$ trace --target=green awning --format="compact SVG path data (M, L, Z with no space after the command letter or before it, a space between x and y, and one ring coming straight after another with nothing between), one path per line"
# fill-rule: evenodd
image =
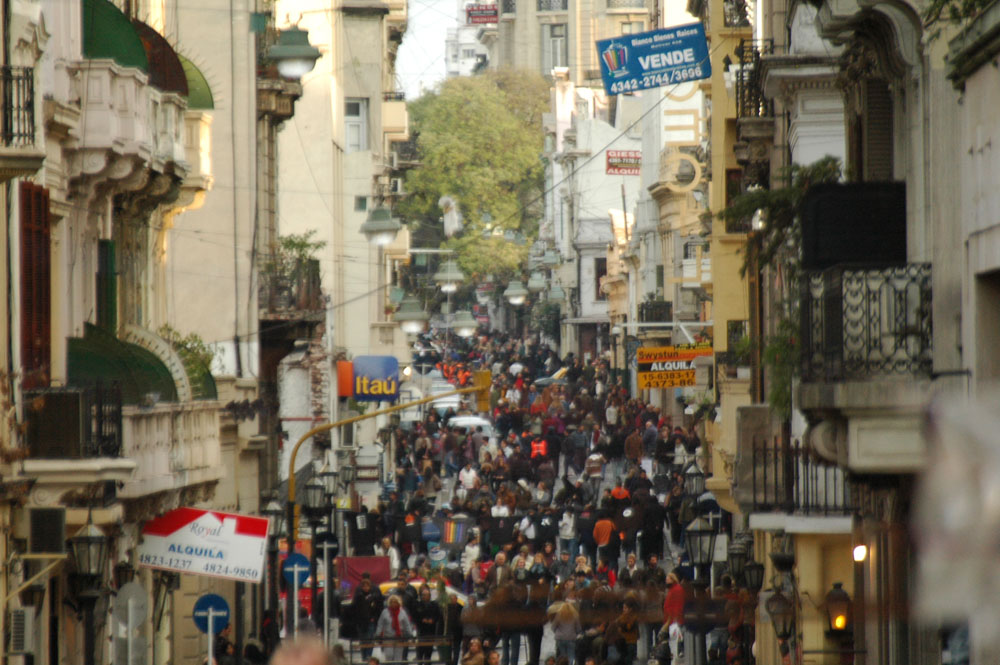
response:
M214 108L214 100L212 92L206 78L203 74L193 62L182 55L178 54L182 67L187 78L188 94L188 109L210 110Z
M72 387L85 387L97 383L110 384L116 382L121 386L123 402L127 404L142 404L150 394L157 395L160 401L177 401L177 389L168 367L155 355L142 347L121 340L113 334L97 326L86 324L84 338L68 338L68 384Z
M136 67L148 73L149 66L145 48L130 20L109 0L82 0L83 42L83 52L85 57L91 59L110 58L123 67Z

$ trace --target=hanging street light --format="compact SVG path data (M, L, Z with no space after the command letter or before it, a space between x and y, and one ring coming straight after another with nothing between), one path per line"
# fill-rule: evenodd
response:
M360 228L360 230L372 244L383 246L392 243L395 239L402 226L399 220L392 216L391 210L383 204L372 210Z
M411 334L419 334L425 330L429 317L426 311L424 311L419 301L414 296L407 296L401 301L397 310L393 315L393 320L399 324L404 333Z
M526 287L529 292L536 294L546 289L546 281L544 275L539 271L533 271L530 276Z
M452 325L456 335L463 338L467 338L473 336L478 328L478 323L471 313L466 310L461 310L455 316Z
M95 608L96 602L100 598L107 556L109 539L92 521L89 513L87 524L82 527L68 541L75 565L75 571L72 575L75 594L84 611L84 652L83 656L85 665L96 665L96 639Z
M453 293L457 290L458 284L464 281L465 277L454 260L448 259L433 276L434 281L439 285L440 290L444 293Z
M779 641L784 641L789 639L793 635L795 624L795 608L793 602L779 590L775 590L771 596L765 603L765 607L773 623L776 636Z
M321 57L321 52L309 43L308 32L301 29L296 25L285 29L280 32L277 44L270 47L267 52L267 58L275 63L280 75L287 79L298 80L313 69L317 60Z
M703 517L697 517L685 528L685 544L690 561L696 570L708 567L713 561L716 537L716 528Z
M511 306L519 306L525 303L528 292L519 279L510 282L503 295L508 301Z

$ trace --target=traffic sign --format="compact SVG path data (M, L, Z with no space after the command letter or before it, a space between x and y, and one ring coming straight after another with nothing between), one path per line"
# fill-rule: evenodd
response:
M216 594L206 594L201 596L195 604L193 612L193 620L200 631L207 634L216 634L228 626L230 618L230 609L225 599Z
M133 629L144 621L148 612L148 599L145 589L140 583L131 582L122 586L116 594L113 605L113 614L116 619L124 624L129 629Z
M318 553L325 554L326 560L328 561L337 556L340 549L338 540L335 534L331 532L325 531L317 534L313 540L313 547Z
M281 567L282 575L289 584L298 587L302 586L309 577L311 568L308 559L300 553L292 553L286 558Z

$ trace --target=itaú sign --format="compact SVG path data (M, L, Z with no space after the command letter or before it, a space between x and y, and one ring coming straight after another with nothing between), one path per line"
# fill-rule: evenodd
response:
M358 401L395 401L399 394L399 371L398 360L392 356L359 356L350 361L338 361L337 366L338 396L343 397L352 397Z

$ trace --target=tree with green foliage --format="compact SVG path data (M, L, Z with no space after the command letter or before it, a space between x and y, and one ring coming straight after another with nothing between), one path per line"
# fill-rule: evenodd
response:
M838 182L842 174L841 163L836 157L828 156L806 166L794 164L782 170L775 182L781 186L770 189L758 189L746 192L734 198L729 206L718 214L720 218L729 222L744 222L751 219L760 219L759 228L748 235L741 274L751 270L777 269L782 275L783 292L775 295L777 319L772 328L772 333L762 347L763 362L768 371L768 402L783 420L790 417L792 406L792 382L799 369L798 290L801 235L801 208L808 190L815 185Z
M411 131L416 137L420 165L406 174L407 195L396 209L409 224L414 245L429 247L440 245L455 249L459 266L470 281L491 272L501 279L520 271L530 244L537 232L544 172L540 157L543 147L542 116L549 106L549 84L543 77L527 72L504 70L475 76L450 79L409 105ZM442 196L450 196L457 202L465 228L453 238L445 239L439 220L443 212L437 203ZM518 232L526 239L523 244L510 242L507 232Z

